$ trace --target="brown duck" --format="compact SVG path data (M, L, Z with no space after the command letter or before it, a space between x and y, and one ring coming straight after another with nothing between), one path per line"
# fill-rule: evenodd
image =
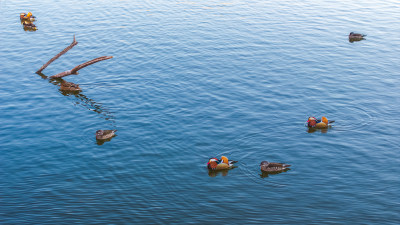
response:
M65 91L81 91L81 89L78 84L75 84L71 82L62 81L61 83L60 90Z
M287 170L291 165L282 163L277 163L265 161L262 161L260 165L260 169L264 172L278 172Z
M114 135L115 137L115 132L118 130L97 130L96 133L96 139L99 140L105 140L113 137Z
M349 34L349 40L350 42L363 40L366 35L352 32Z

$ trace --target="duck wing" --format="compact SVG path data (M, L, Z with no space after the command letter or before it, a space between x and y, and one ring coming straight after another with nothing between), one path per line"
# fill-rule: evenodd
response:
M218 170L222 170L231 168L232 166L228 164L224 163L220 163L220 165L219 163L215 169Z
M103 130L103 134L106 135L113 134L118 130Z
M292 165L281 163L275 163L273 162L269 164L268 167L269 168L286 168L291 166Z

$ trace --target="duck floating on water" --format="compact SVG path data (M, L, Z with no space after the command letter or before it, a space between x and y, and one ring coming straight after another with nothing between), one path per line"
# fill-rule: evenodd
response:
M20 13L20 20L22 21L26 20L25 21L27 20L28 21L35 21L36 19L36 17L31 14L33 13L29 12L27 14L25 13Z
M282 163L278 163L265 161L263 161L260 163L260 167L261 171L266 172L272 172L272 173L277 172L281 172L291 169L287 167L289 167L292 165Z
M23 21L22 26L23 24L24 29L27 30L36 31L37 29L36 25L32 23L27 21Z
M228 158L224 156L221 156L221 159L219 160L216 158L210 158L207 164L207 168L210 170L225 170L234 168L234 163L236 163L239 161L228 160Z
M60 90L63 91L81 91L81 89L78 84L77 84L70 82L62 81L61 83Z
M329 120L325 117L324 116L320 119L322 120L319 120L314 117L309 117L307 121L307 125L306 126L310 128L321 129L327 128L331 126L335 121L333 120Z
M111 138L115 136L115 132L118 130L97 130L96 133L96 139L99 140L106 140Z
M365 39L363 38L367 35L352 32L349 34L349 42L360 41Z

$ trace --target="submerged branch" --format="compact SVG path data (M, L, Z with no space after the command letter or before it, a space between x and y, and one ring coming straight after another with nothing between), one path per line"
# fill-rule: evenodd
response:
M92 64L105 60L107 60L113 58L113 56L102 56L89 61L79 65L70 70L65 71L55 75L51 76L50 79L59 78L61 78L70 75L74 75L78 74L77 71Z
M35 72L39 74L40 73L49 65L54 61L71 49L76 45L79 43L77 41L76 43L75 34L73 40L73 41L70 45L55 56L51 59L45 64L37 71Z

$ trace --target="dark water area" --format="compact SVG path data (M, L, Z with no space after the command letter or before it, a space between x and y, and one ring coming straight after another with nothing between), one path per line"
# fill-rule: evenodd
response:
M0 224L202 224L216 222L236 224L400 224L400 144L400 94L400 3L396 1L236 1L163 1L57 1L41 0L33 3L1 0L0 69ZM111 54L114 58L94 64L79 71L79 75L64 77L66 81L79 84L83 91L74 94L60 91L59 82L45 78L97 57ZM224 155L238 162L236 169L211 174L206 168L207 159ZM304 124L309 116L325 117L336 121L331 129L309 133ZM258 165L264 160L292 164L291 170L279 174L263 175ZM42 76L35 73L42 65L72 42L74 34L79 44L44 70ZM35 32L24 31L18 13L29 11L37 17ZM97 129L117 129L117 136L106 142L96 142L95 133ZM350 43L347 36L351 31L367 34L365 40Z

